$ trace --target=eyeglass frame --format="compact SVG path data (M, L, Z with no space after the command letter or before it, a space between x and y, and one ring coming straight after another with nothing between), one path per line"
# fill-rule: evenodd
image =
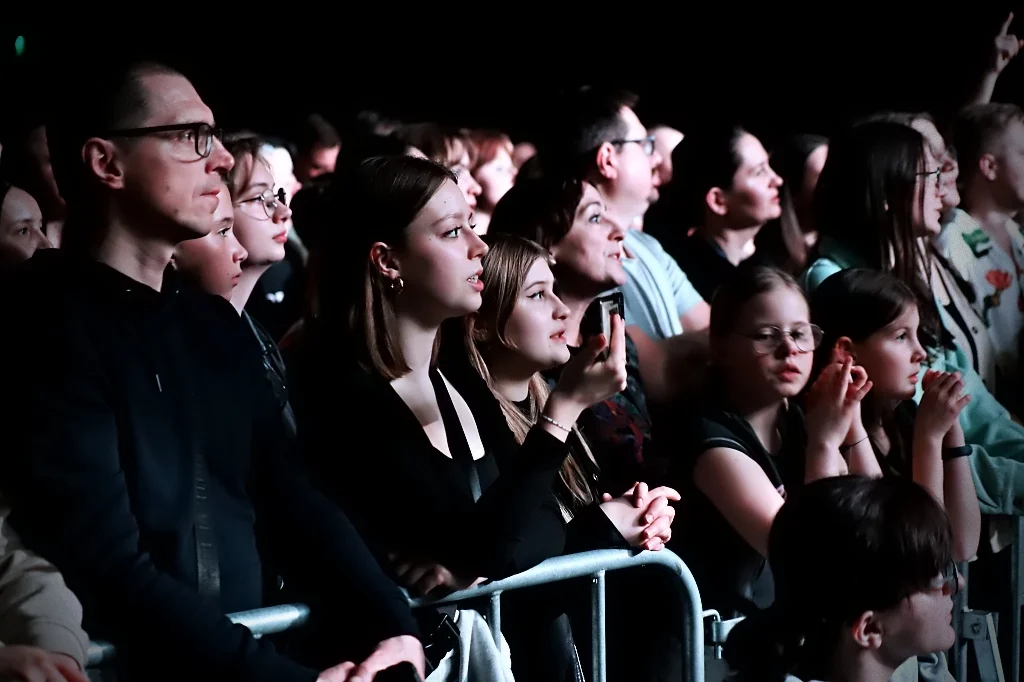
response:
M758 355L769 355L777 351L787 336L791 340L798 351L806 353L815 351L822 342L824 335L823 329L812 323L807 323L790 330L786 330L773 325L762 327L757 331L773 330L774 334L769 341L772 345L771 349L763 352L758 348ZM797 329L802 329L806 327L810 330L813 347L805 350L793 336L793 332ZM766 342L757 338L754 333L735 332L733 333L753 341L755 345Z
M214 138L223 139L223 129L204 122L190 122L186 123L125 129L118 129L106 131L102 136L107 137L143 137L164 133L188 131L194 131L194 149L201 160L207 158L212 154ZM201 135L204 130L209 133L208 141L205 152L199 149L199 143Z
M950 561L949 563L943 571L943 589L947 583L953 582L952 583L951 595L955 597L958 593L960 589L960 573L955 561Z
M942 167L931 171L924 171L916 173L917 176L926 178L934 175L936 178L936 186L939 187L941 186L941 181L943 173Z
M655 145L656 139L654 135L650 135L639 139L617 139L608 141L610 144L618 146L630 143L635 143L640 145L647 157L653 156L655 149Z
M287 206L287 196L283 187L276 190L269 188L265 190L258 196L248 199L239 201L235 204L240 207L244 204L260 201L267 219L273 219L274 212L281 206ZM267 207L270 202L274 203L272 207Z

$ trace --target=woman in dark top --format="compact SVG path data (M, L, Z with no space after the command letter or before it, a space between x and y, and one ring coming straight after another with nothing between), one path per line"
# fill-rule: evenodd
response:
M733 628L725 647L725 658L738 673L735 681L780 682L823 680L858 682L887 682L900 665L919 655L948 650L956 639L951 625L952 597L961 585L952 558L950 524L942 509L927 492L906 479L845 476L815 481L799 489L783 504L769 533L769 558L778 600L770 610L753 615Z
M812 319L827 330L815 362L817 370L838 358L851 357L875 378L872 392L865 398L862 416L864 441L869 444L884 474L911 478L931 493L948 512L953 530L953 556L957 562L972 560L978 548L981 518L969 460L970 454L958 416L972 396L963 394L965 385L958 373L929 372L924 375L920 407L913 402L921 366L929 357L918 339L920 317L915 292L891 275L868 269L848 269L828 277L815 291L811 300Z
M485 286L480 311L458 321L463 342L457 347L463 362L468 358L472 371L484 379L500 405L508 427L519 443L524 441L544 410L550 391L540 371L565 363L570 358L564 333L567 308L553 292L555 284L548 251L534 242L504 233L484 237L490 248L483 261ZM569 437L570 454L563 463L554 489L563 515L568 520L566 552L611 548L661 549L671 536L671 525L675 512L668 502L680 499L676 491L666 488L649 489L641 482L614 499L603 493L600 471L587 443L577 427ZM523 592L503 612L503 632L513 651L513 671L517 679L564 681L574 662L573 639L565 613L586 624L576 641L584 644L590 640L589 604L583 607L577 589L561 584ZM621 646L620 630L633 627L622 619L608 632L613 649ZM630 679L645 679L643 673L633 665ZM632 659L647 652L633 647L628 654Z
M383 157L366 160L335 186L330 206L333 216L345 224L326 231L323 244L335 262L320 270L316 288L318 317L309 323L301 351L300 389L306 393L298 413L300 441L318 482L346 509L379 557L392 561L400 580L416 593L465 587L482 576L494 579L517 573L564 551L566 526L551 490L566 454L568 432L585 407L620 389L625 380L623 334L620 323L609 340L594 339L553 392L538 424L520 447L508 429L499 406L482 380L467 373L443 374L436 365L440 326L446 320L475 312L481 304L481 260L488 248L472 230L472 214L451 172L429 161L410 157ZM337 425L347 423L365 433L347 443L337 443ZM340 422L338 409L342 402L328 397L340 389L351 394ZM607 361L595 361L602 348L611 349Z
M483 262L485 286L480 310L466 318L464 329L466 351L473 369L484 379L501 406L505 419L518 442L522 442L538 420L551 391L540 373L570 360L565 334L568 309L554 293L555 283L547 250L534 242L510 235L498 234L485 237L490 249ZM571 543L571 547L581 550L610 546L633 546L651 550L661 549L671 536L670 524L676 512L667 502L680 499L676 491L665 487L634 495L636 487L617 497L601 492L600 471L586 440L576 427L569 438L570 454L562 466L555 490L565 518L582 525L606 530ZM643 506L638 509L637 498L644 498Z
M741 127L724 125L689 133L673 152L674 178L669 189L677 213L673 216L674 226L680 234L688 227L696 228L678 247L670 251L695 288L706 301L711 301L716 289L730 278L739 264L755 256L755 238L764 224L781 216L780 193L781 179L770 166L768 154L759 139Z
M793 401L810 379L814 351L821 338L821 331L811 324L807 303L796 281L780 270L750 265L738 269L734 277L723 284L712 303L710 332L714 367L706 407L683 431L684 450L677 463L676 480L682 481L684 508L674 546L694 573L705 607L716 609L726 618L749 613L772 602L771 581L766 569L768 533L789 488L861 468L853 458L849 466L840 453L862 397L871 388L863 371L849 363L831 365L811 390L811 407L806 419Z

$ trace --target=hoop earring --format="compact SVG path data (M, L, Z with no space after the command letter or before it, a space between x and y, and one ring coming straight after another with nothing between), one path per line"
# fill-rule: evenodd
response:
M389 288L392 293L397 296L401 294L404 289L404 280L399 276L394 279L389 279Z

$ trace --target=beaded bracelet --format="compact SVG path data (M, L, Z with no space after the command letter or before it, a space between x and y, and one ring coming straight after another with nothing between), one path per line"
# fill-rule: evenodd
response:
M555 420L546 415L542 414L539 416L544 420L567 433L571 433L571 428L566 426Z

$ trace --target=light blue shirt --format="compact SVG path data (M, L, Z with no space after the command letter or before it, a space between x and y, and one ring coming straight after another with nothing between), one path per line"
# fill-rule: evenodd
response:
M626 234L624 245L627 252L623 257L623 265L628 279L621 288L625 307L625 318L627 325L637 325L650 339L659 340L682 334L684 330L679 318L703 300L673 257L665 251L656 238L639 230L629 229Z

